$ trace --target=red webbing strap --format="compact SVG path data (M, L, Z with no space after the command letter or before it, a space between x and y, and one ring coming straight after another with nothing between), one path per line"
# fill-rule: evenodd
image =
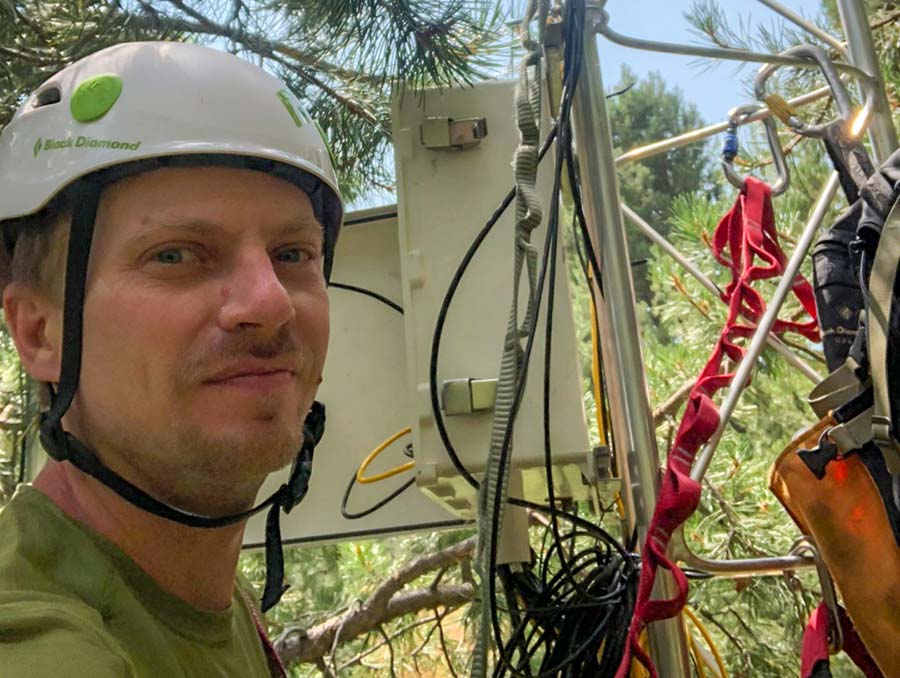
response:
M286 669L272 642L269 638L259 619L254 614L254 620L258 634L262 643L269 670L273 678L287 678L287 674Z
M670 452L642 555L642 567L634 615L631 622L625 654L617 670L616 678L627 678L633 658L643 664L654 678L658 675L649 656L639 645L640 634L648 623L677 615L686 602L688 583L684 573L667 557L666 552L672 533L696 510L700 497L700 487L689 475L697 451L711 438L719 423L718 409L712 399L717 390L729 386L734 373L719 374L725 356L737 365L742 358L745 350L733 342L739 338L752 335L754 327L737 323L740 315L757 321L765 311L765 304L758 292L751 287L752 281L776 277L782 273L785 258L777 239L769 185L748 177L735 204L717 226L712 243L716 259L731 270L733 276L723 296L728 303L727 320L710 358L691 390L687 406ZM772 331L795 331L813 340L819 340L812 286L799 276L792 290L812 318L808 323L778 321ZM676 596L667 600L650 600L657 570L661 567L672 573L677 589Z
M811 613L802 637L800 677L805 678L814 678L814 672L820 676L822 675L820 662L828 663L830 655L829 650L829 617L828 610L823 602ZM826 671L826 675L830 676L830 671Z
M829 617L827 606L822 602L812 613L803 634L800 678L812 678L823 675L831 675L827 669L823 672L820 662L829 663L828 635ZM883 674L869 654L843 608L838 609L843 639L843 650L867 678L884 678Z
M267 633L255 603L243 588L238 585L238 588L250 614L263 648L270 674L274 678L287 678L287 672L283 663Z

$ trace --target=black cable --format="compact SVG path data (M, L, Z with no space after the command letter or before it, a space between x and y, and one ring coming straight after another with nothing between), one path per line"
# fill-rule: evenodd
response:
M509 504L525 507L571 522L571 537L555 534L556 544L588 538L597 543L589 549L573 553L564 567L551 567L552 555L564 553L557 545L543 557L541 581L526 572L512 577L496 564L496 528L491 534L490 571L484 575L488 577L489 598L482 602L491 606L491 621L500 656L493 675L532 676L531 663L537 652L544 651L540 675L598 675L595 648L603 647L606 666L615 671L613 659L621 655L636 594L637 559L601 527L560 509L551 502L549 506L508 498ZM543 144L538 158L543 158L555 137L558 145L556 184L561 173L560 158L565 159L572 187L576 223L580 226L581 242L590 255L582 270L590 266L599 289L600 271L586 225L571 144L569 114L581 64L584 12L583 1L567 4L568 38L566 42L564 97L559 120ZM433 413L440 437L456 470L474 489L479 484L461 462L449 438L437 395L437 371L442 337L448 311L463 275L483 242L516 193L512 189L470 245L447 288L435 325L429 368L429 388ZM507 462L512 426L521 400L530 354L534 341L550 250L555 251L558 228L558 214L548 229L536 298L538 302L530 324L523 363L526 367L516 385L514 403L501 448L501 478ZM499 621L496 582L499 574L503 583L511 619L520 618L507 642L503 640ZM495 528L501 503L498 497L493 507ZM532 600L519 610L518 598L527 597ZM566 644L557 645L566 632L575 636L563 638ZM520 594L508 590L510 581ZM609 611L599 614L601 606L609 606ZM536 581L542 590L536 598ZM578 620L577 614L589 615Z
M539 568L540 578L526 573L516 575L513 582L527 606L522 612L526 623L514 628L507 646L521 647L526 625L531 625L525 640L529 646L512 672L522 674L540 651L544 653L540 671L554 675L571 676L611 676L617 667L633 605L637 573L636 560L621 560L609 547L608 543L602 549L594 548L583 549L572 556L572 562L593 600L583 596L563 571L551 575L548 567ZM498 663L493 676L504 676L511 671ZM605 661L597 662L596 651L602 644ZM579 535L576 530L565 537L574 541Z
M540 271L536 290L534 294L535 303L522 360L522 369L516 382L512 404L506 425L498 459L497 478L504 477L510 452L513 427L524 393L528 368L536 337L536 330L542 304L543 292L547 274L550 254L556 234L553 224L548 223ZM499 493L495 493L492 509L490 538L489 543L489 571L487 575L488 581L489 602L491 607L491 620L501 662L507 664L510 669L514 668L501 642L502 631L496 607L496 565L500 520L500 512L503 500ZM548 673L540 672L535 678L549 677L553 672ZM558 175L554 187L558 194Z
M429 393L436 426L441 440L454 467L470 486L477 490L479 486L478 482L461 461L449 437L441 410L437 387L437 367L439 360L441 343L448 312L464 274L481 245L514 199L516 191L514 186L509 191L473 240L452 277L439 309L433 334L429 365ZM557 126L553 126L538 154L539 161L543 159L557 135Z
M580 69L581 44L579 40L570 40L566 57L575 65L566 72L565 87L559 117L559 132L557 142L557 155L551 199L551 209L548 221L548 229L553 231L549 263L550 269L547 303L547 318L545 326L543 404L544 458L547 482L548 502L551 506L556 504L554 482L553 484L550 424L550 383L553 321L559 224L559 210L563 163L573 166L571 130L569 119L574 94ZM573 204L573 224L578 222L579 215L583 216L578 182L572 184ZM576 238L576 248L592 301L596 305L593 287L589 278L584 255ZM551 525L555 544L561 544L557 516L551 516ZM565 552L558 546L559 559L564 570L569 570ZM586 244L593 255L589 239ZM580 235L586 235L586 230L582 230Z
M395 310L401 314L405 314L402 306L382 295L378 293L368 289L348 284L331 281L327 284L330 287L359 293L377 300Z
M537 617L526 613L526 620L517 624L508 643L504 645L496 605L496 560L501 498L495 494L491 525L488 582L491 621L500 659L494 675L504 675L508 671L514 675L533 676L530 665L534 652L543 647L544 655L538 677L559 675L595 675L596 671L584 672L589 664L597 669L595 653L588 650L600 647L599 638L609 631L607 624L615 611L619 611L620 626L626 626L633 607L633 594L623 599L627 586L611 589L604 584L598 591L603 594L596 600L590 585L596 577L589 575L579 582L579 576L596 563L586 562L573 570L574 563L567 562L555 514L551 515L551 528L554 534L554 545L561 567L548 586L551 599ZM567 66L575 64L568 72L564 87L565 94L558 121L557 158L548 229L540 275L535 295L536 307L532 315L523 361L523 371L516 385L513 405L501 448L498 476L503 477L508 458L513 424L521 401L538 319L549 261L550 274L546 328L544 394L545 467L549 504L555 505L549 435L549 385L550 349L558 235L558 205L562 162L568 156L572 167L569 116L572 96L580 67L581 41L572 37L581 35L581 23L571 11L567 23L570 33L567 43ZM525 646L537 637L533 649L521 652L521 634L530 617L535 621L549 615L557 622L553 633L537 633L538 623L534 623ZM623 579L634 581L634 560L620 557L611 564L631 573ZM578 183L573 181L573 196L577 196L576 214L582 215ZM596 612L599 604L612 605L604 618L598 620ZM613 633L615 649L623 649L624 633ZM591 610L591 619L577 617L576 609ZM515 665L512 656L518 650L523 659ZM586 636L577 629L592 629ZM510 605L515 605L515 597L511 597ZM585 238L586 247L590 247L590 240ZM587 235L582 221L582 234ZM596 256L591 261L596 267ZM560 645L561 638L568 644Z
M414 478L411 478L390 494L372 506L359 512L350 512L347 508L349 498L356 481L355 471L342 497L341 506L341 515L346 519L354 520L365 517L382 508L396 498L414 484ZM372 298L388 306L403 315L405 310L398 304L378 293L368 289L348 284L331 281L329 287L355 292Z
M351 492L356 482L356 473L354 472L346 489L342 498L341 505L341 514L345 519L353 520L365 517L384 507L413 485L415 481L414 477L409 479L388 495L370 507L358 512L350 512L347 508L347 506Z
M411 478L390 494L372 506L359 512L350 512L347 508L350 494L356 482L356 475L355 471L342 497L341 506L341 514L344 518L352 520L365 517L382 508L397 497L414 484L414 478ZM368 289L348 284L331 281L329 287L355 292L372 298L388 306L403 315L405 310L398 304L378 293Z

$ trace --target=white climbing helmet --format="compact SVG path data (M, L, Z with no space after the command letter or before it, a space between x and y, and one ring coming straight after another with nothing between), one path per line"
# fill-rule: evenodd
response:
M309 192L311 185L322 192L318 211L326 231L326 244L334 245L344 210L327 144L320 130L284 83L256 66L231 54L194 44L175 42L134 42L109 47L80 60L50 78L25 100L0 136L0 222L34 214L75 181L96 171L145 159L179 156L232 156L265 160L261 167L292 168L318 180L300 186Z

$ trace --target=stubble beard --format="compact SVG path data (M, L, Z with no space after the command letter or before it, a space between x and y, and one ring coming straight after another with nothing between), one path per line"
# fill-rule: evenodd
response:
M308 406L301 405L286 422L280 396L263 396L253 404L253 411L237 419L250 420L247 427L233 426L229 432L214 431L189 419L174 415L167 429L138 437L133 429L111 430L98 438L104 457L130 480L153 496L180 509L204 515L221 516L240 512L250 508L262 484L268 475L290 464L300 449L303 439L303 423Z
M228 426L215 429L192 416L189 408L180 408L175 404L165 426L153 431L129 421L97 417L85 416L86 430L93 432L88 443L96 449L105 463L152 496L180 509L208 516L225 516L243 511L251 507L260 487L268 475L285 467L294 460L303 442L303 423L318 387L320 366L309 348L283 342L279 350L290 350L295 357L297 388L302 395L295 411L285 414L284 392L263 394L251 401L243 412L227 412ZM197 368L189 363L181 373L190 385ZM262 351L250 350L254 355L274 358L279 354L275 347ZM191 393L197 385L194 380L194 388L183 389L176 384L176 392Z

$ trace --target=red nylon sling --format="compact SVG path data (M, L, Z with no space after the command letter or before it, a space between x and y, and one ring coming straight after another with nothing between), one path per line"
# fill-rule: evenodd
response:
M816 678L820 676L832 676L828 666L830 656L828 642L829 613L825 604L821 603L811 614L803 634L802 645L800 678ZM843 608L839 608L840 623L843 636L843 650L861 671L866 678L885 678L883 674L870 655L859 637L851 621Z
M690 392L688 403L669 454L656 505L642 553L642 568L634 614L631 621L625 653L617 671L616 678L627 678L633 658L646 667L653 678L658 675L650 657L639 644L640 633L648 623L677 615L686 603L688 584L687 578L677 565L668 558L666 552L672 534L696 509L700 499L700 485L689 477L696 452L711 438L719 423L718 409L712 399L714 394L731 383L735 373L721 373L723 359L727 356L735 365L740 362L746 350L734 342L752 335L756 324L765 311L765 301L751 285L754 281L776 277L784 271L785 256L778 242L769 185L751 177L747 179L734 205L717 226L712 243L713 252L717 260L731 271L732 279L722 297L728 304L727 320L711 355ZM814 341L819 339L813 290L808 281L798 275L791 290L812 319L804 323L777 320L772 332L794 331ZM667 600L650 600L657 571L660 567L672 573L677 589L675 596ZM742 315L755 325L747 325L737 322Z

